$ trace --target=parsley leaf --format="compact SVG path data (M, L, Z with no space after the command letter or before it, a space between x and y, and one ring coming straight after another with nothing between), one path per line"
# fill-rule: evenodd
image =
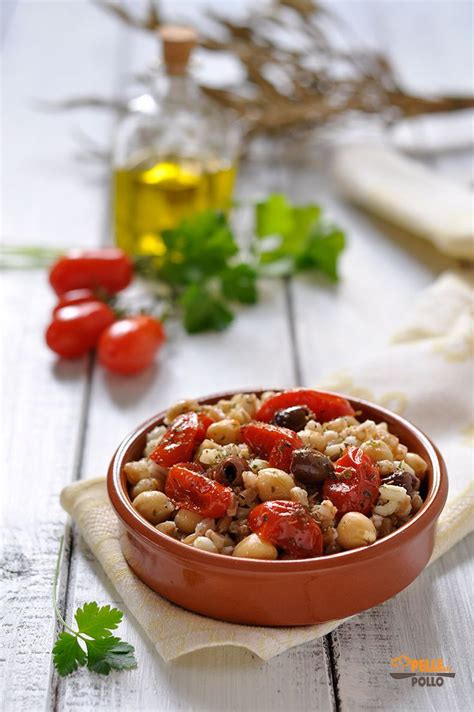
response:
M206 284L191 284L183 293L181 299L181 305L183 308L183 319L186 330L190 333L195 333L208 330L215 330L219 331L225 329L233 320L233 314L226 305L224 300L218 295L214 295Z
M324 221L321 208L315 204L292 206L284 196L272 193L267 200L256 204L256 233L260 244L257 250L261 266L277 265L281 274L289 275L299 271L312 269L321 271L334 282L338 280L337 264L339 256L345 245L345 236L340 228L330 225ZM273 274L278 271L273 268Z
M67 676L81 667L87 665L88 669L99 674L108 674L113 669L126 669L136 667L136 661L133 646L112 635L111 631L116 629L123 617L122 612L108 605L100 607L96 602L86 603L76 611L75 618L77 625L76 631L66 623L59 610L57 602L57 591L64 541L62 536L55 572L53 587L53 598L55 613L58 620L68 631L59 634L52 651L54 664L60 676Z
M85 604L76 611L75 617L78 628L81 632L93 638L103 638L112 635L110 631L117 628L123 617L123 613L117 609L112 608L108 605L100 608L96 602L85 603Z
M223 294L229 299L237 301L244 304L252 304L256 303L258 296L256 283L257 277L257 271L248 264L242 263L240 264L228 267L221 273L222 287Z
M88 669L99 674L108 675L112 669L119 670L124 669L128 669L136 667L136 660L134 654L134 648L129 644L120 640L120 638L110 636L96 640L87 640L86 645L88 654L87 659L87 665Z
M59 636L53 648L53 661L58 673L62 676L66 676L77 670L79 666L85 665L87 658L86 654L79 644L77 636L63 631Z

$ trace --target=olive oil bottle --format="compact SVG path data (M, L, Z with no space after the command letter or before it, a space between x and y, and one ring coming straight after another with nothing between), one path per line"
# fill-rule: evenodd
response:
M185 218L207 209L229 210L231 204L235 179L239 131L235 120L218 109L203 96L189 75L187 69L190 55L197 38L192 28L165 27L161 30L164 62L166 72L165 91L153 97L152 110L136 112L127 118L118 131L114 162L114 215L116 244L130 254L160 254L163 249L161 231L175 227Z

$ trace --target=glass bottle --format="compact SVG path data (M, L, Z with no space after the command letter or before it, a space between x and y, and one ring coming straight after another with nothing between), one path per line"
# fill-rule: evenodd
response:
M161 29L166 90L160 95L156 89L153 93L152 109L145 111L137 111L125 119L118 131L114 157L114 207L115 237L117 245L130 254L161 254L164 248L160 235L163 230L175 227L186 217L210 208L225 210L230 209L235 179L239 134L238 125L234 118L208 100L201 92L188 71L189 60L198 37L192 28L168 26Z

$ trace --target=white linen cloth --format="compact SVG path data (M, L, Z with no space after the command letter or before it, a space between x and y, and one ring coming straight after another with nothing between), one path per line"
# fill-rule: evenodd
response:
M411 159L383 145L371 144L341 146L335 151L333 169L338 186L346 198L367 210L412 233L430 240L439 250L453 257L474 260L474 203L472 191Z

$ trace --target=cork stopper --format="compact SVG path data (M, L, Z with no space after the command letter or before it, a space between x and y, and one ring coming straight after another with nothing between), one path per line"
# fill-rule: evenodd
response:
M182 75L186 73L188 62L192 51L197 42L198 38L197 32L192 27L167 25L160 28L159 33L163 43L163 58L167 73L171 75Z

